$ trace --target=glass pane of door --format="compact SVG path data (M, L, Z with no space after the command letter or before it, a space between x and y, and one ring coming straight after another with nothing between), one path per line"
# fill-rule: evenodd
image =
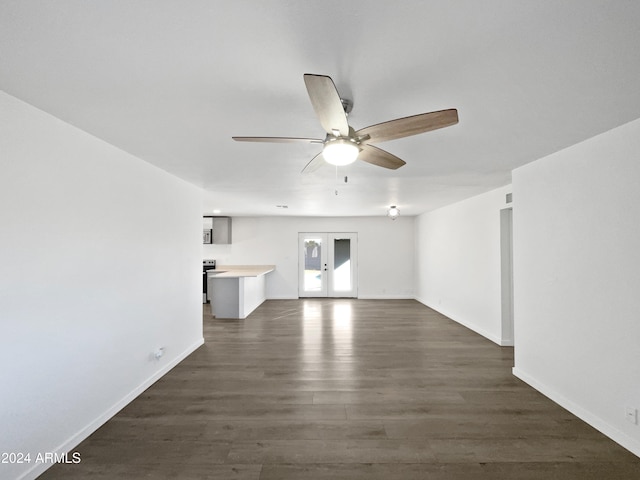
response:
M321 292L323 289L323 273L322 252L323 244L321 236L316 238L305 238L303 247L304 251L304 273L303 288L305 292Z
M348 238L334 238L334 246L333 250L334 254L333 259L333 291L338 292L344 292L352 290L351 267L351 240Z

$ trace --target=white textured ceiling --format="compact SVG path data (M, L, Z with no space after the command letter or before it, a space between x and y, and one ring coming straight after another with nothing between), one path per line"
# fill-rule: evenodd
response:
M620 0L386 1L212 0L138 1L1 0L0 5L0 89L207 190L204 213L219 209L226 215L382 215L388 205L397 204L405 215L417 214L508 184L512 169L640 117L640 2ZM377 145L404 159L408 164L395 172L360 162L337 171L328 165L315 173L302 176L301 169L320 150L318 145L236 143L232 135L324 137L309 101L302 77L305 72L332 76L342 96L355 102L348 122L357 129L399 117L448 108L458 108L460 121L457 126Z

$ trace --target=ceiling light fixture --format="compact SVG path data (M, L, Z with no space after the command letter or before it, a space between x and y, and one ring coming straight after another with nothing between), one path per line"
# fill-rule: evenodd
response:
M393 220L395 220L400 215L400 211L396 206L392 206L388 209L387 213L387 217L388 216Z
M338 166L344 166L353 163L357 158L360 151L356 143L346 138L337 138L334 140L330 140L326 142L323 148L323 156L326 162Z

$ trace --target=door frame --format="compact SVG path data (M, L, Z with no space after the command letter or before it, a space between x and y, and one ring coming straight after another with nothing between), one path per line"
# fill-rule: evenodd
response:
M299 232L298 237L298 298L315 297L348 298L357 298L358 291L357 264L357 249L358 237L357 232ZM311 237L315 237L320 238L325 247L320 249L320 266L322 274L320 291L304 291L305 272L304 268L305 264L305 240ZM349 238L350 242L349 266L350 270L351 290L336 290L334 282L335 278L335 240L340 240Z

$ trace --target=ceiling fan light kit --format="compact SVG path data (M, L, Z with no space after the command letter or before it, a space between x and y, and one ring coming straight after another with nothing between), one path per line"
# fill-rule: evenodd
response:
M303 77L312 106L326 134L325 140L310 138L272 137L232 137L235 141L285 143L299 142L323 144L323 151L312 159L303 169L302 173L311 173L324 163L340 166L349 164L358 159L371 164L389 169L396 169L406 164L404 161L388 152L371 144L410 136L450 126L458 123L457 109L451 109L425 113L397 119L355 130L348 124L347 115L352 107L352 102L341 98L332 79L327 76L306 73Z
M330 164L337 166L344 166L355 162L360 152L358 145L353 141L347 138L336 138L327 141L324 145L322 155L325 161Z

